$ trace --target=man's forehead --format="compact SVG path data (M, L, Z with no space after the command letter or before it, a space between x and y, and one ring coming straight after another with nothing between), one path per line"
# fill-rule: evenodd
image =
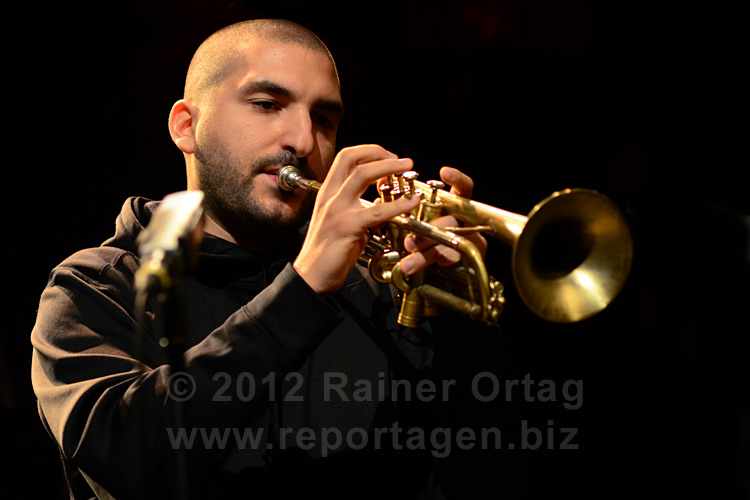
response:
M327 54L297 44L263 40L250 40L238 46L237 54L240 60L237 69L229 80L233 82L232 86L240 89L251 87L253 82L264 81L272 81L281 86L303 86L307 88L313 87L328 94L334 94L340 99L339 83L334 66Z
M329 55L323 51L314 49L298 44L257 37L246 37L236 48L236 54L241 58L243 65L268 71L294 68L283 68L288 64L298 64L304 61L310 61L318 67L318 73L322 74L327 73L336 74L334 65Z

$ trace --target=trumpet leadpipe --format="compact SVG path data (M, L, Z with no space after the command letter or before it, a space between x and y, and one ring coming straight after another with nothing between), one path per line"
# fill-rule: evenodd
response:
M432 239L446 245L456 248L460 239L453 233L441 231L430 225L411 217L401 216L396 216L392 220L407 229L421 235L427 235ZM277 177L277 181L279 186L282 190L289 191L299 188L314 192L318 192L322 183L302 177L298 169L293 165L286 165L279 170ZM366 200L360 199L360 203L367 208L375 203Z
M495 238L510 244L516 240L523 230L528 219L526 216L514 213L489 205L465 198L438 188L432 183L426 183L409 178L408 184L410 191L423 194L433 203L437 202L443 205L446 212L452 215L462 222L471 226L481 227L483 232ZM289 191L300 188L312 191L320 190L321 183L302 177L298 169L293 165L285 165L278 173L278 185L282 190ZM394 187L396 193L405 194L403 181ZM372 202L361 200L363 206L371 206Z
M522 232L528 220L528 217L460 196L445 190L436 188L427 183L414 180L413 187L426 195L429 199L434 200L443 206L444 211L467 225L481 228L481 232L509 244L513 243Z
M284 191L292 191L298 188L313 192L319 191L321 187L321 183L320 182L302 177L296 166L292 165L285 165L277 172L277 183L280 189ZM360 203L365 207L373 206L373 203L366 200L360 199Z

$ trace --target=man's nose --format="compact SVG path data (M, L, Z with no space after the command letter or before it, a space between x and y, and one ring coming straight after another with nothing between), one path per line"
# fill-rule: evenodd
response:
M285 132L282 137L282 148L290 151L297 157L308 157L313 153L315 146L315 141L312 118L309 113L303 110L296 110L288 115L285 125Z

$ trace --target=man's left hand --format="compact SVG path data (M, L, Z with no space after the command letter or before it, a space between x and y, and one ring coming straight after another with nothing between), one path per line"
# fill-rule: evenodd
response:
M433 263L440 265L452 265L460 261L461 256L459 252L449 247L439 244L432 240L412 234L405 239L405 248L412 253L401 260L401 270L408 275L418 273ZM455 168L443 167L440 171L440 178L447 184L451 186L450 192L458 196L469 199L473 193L474 184L473 179ZM439 228L460 226L460 222L453 215L446 215L433 220L429 223ZM487 241L481 233L475 232L462 236L473 242L484 256L487 250Z

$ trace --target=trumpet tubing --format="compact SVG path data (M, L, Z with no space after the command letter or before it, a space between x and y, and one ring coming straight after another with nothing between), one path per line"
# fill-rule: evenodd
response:
M630 272L633 252L632 236L623 215L610 199L596 191L585 189L568 189L556 192L541 201L525 216L461 197L444 190L441 181L418 182L416 171L392 177L379 190L383 203L403 196L419 196L421 201L416 213L397 216L387 223L383 235L373 235L359 262L367 266L374 279L394 285L398 289L401 303L400 324L417 327L424 318L446 308L491 325L496 324L504 307L503 285L488 276L482 256L473 243L461 234L480 232L512 246L512 273L515 286L525 305L536 315L551 322L570 323L586 319L605 309L620 292ZM462 263L449 270L432 266L422 273L407 277L400 270L399 259L407 253L403 248L403 237L410 232L455 249L462 255ZM301 188L314 192L320 189L320 183L302 177L294 165L286 165L278 172L278 186L286 191ZM448 213L467 226L441 229L430 224L430 220ZM372 202L360 200L364 206L372 206Z

